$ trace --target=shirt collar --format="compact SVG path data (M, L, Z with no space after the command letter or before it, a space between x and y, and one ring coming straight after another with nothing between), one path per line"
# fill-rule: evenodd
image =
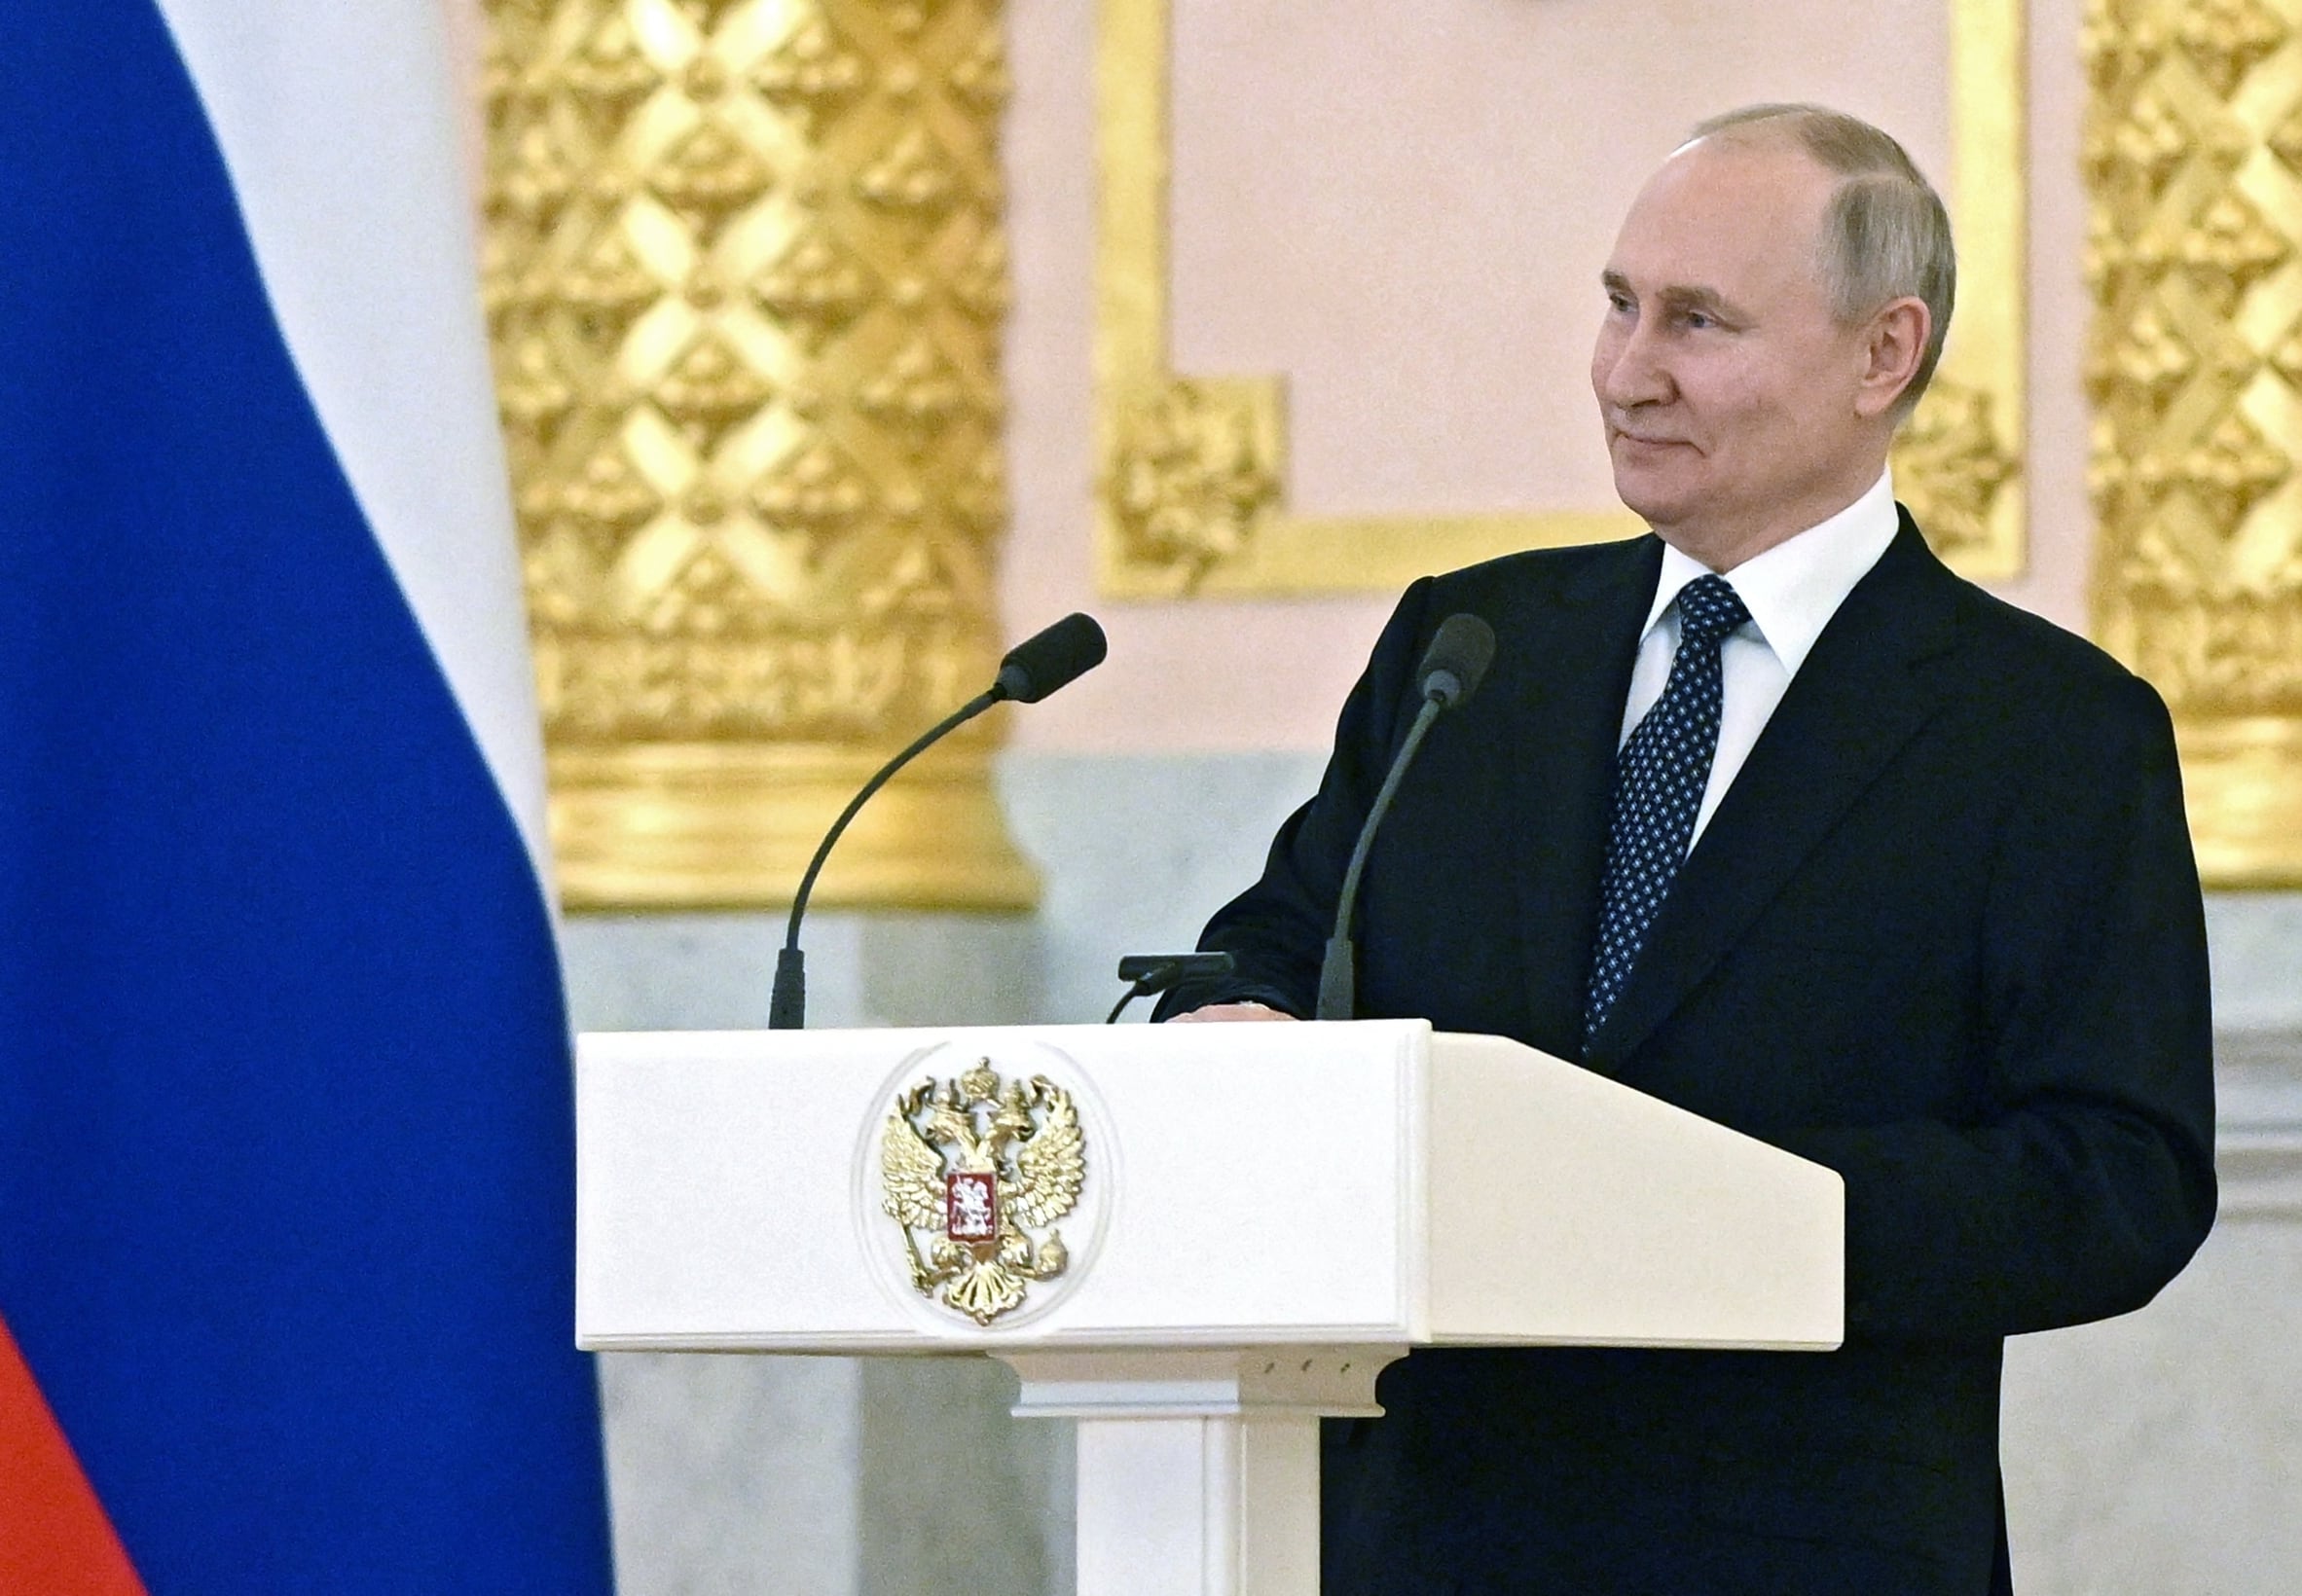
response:
M1727 577L1752 617L1752 625L1790 675L1796 671L1844 599L1883 555L1899 528L1890 469L1866 492L1842 511L1737 565ZM1663 618L1683 586L1711 570L1692 557L1666 544L1656 595L1641 635L1642 640Z

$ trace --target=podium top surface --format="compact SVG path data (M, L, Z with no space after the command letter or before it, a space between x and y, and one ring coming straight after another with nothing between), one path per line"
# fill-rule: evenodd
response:
M577 1341L591 1349L875 1352L1297 1345L1614 1345L1821 1350L1839 1343L1843 1321L1843 1186L1834 1173L1506 1038L1437 1034L1423 1021L1317 1024L590 1034L578 1039Z

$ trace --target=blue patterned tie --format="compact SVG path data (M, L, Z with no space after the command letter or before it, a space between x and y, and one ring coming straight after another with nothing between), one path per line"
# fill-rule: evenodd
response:
M1723 577L1705 574L1682 588L1674 600L1679 614L1679 641L1666 685L1617 756L1599 938L1589 984L1584 1030L1586 1048L1600 1030L1633 969L1650 925L1666 896L1688 850L1714 758L1721 718L1721 642L1751 617L1732 586Z

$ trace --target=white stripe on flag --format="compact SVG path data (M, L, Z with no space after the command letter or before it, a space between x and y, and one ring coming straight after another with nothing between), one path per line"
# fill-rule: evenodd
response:
M437 0L158 0L197 88L230 171L269 295L294 361L363 511L464 712L544 883L550 883L542 758L509 497L478 297L475 230L444 17Z

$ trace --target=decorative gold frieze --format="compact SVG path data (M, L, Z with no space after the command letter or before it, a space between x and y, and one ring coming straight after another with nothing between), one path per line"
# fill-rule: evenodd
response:
M1098 570L1102 590L1116 597L1180 597L1398 588L1418 575L1521 549L1635 534L1641 524L1619 508L1535 514L1305 517L1287 507L1285 389L1281 378L1216 381L1174 373L1168 352L1167 124L1170 0L1101 0L1098 58L1100 197L1097 267ZM1952 564L1977 578L2016 575L2026 561L2022 477L2027 239L2023 0L1950 0L1955 166L1949 190L1961 248L1960 306L1941 372L1894 453L1897 487Z
M2199 861L2211 886L2302 886L2302 478L2293 453L2302 426L2302 0L2090 0L2085 36L2091 93L2084 152L2092 204L2088 272L2098 308L2086 374L2096 420L2090 487L2101 523L2095 599L2096 626L2105 644L2161 688L2174 714Z
M660 75L640 51L628 18L619 12L605 17L561 69L561 81L583 107L612 125L656 89Z
M991 573L1006 516L998 357L1006 295L997 124L1006 83L998 0L491 0L483 85L491 131L484 286L516 495L549 755L561 886L574 907L747 904L786 900L816 838L876 763L988 681L1000 653ZM1019 908L1037 886L1006 839L987 784L997 715L915 765L859 818L823 877L819 901Z
M832 120L865 91L870 81L869 63L847 44L822 17L816 17L804 22L751 73L750 82L777 107L799 118L801 127L811 132Z
M995 48L995 42L987 39L953 67L950 76L951 88L984 115L996 116L1004 109L1012 92L1012 83L1004 51Z
M2291 38L2291 24L2278 10L2260 0L2189 0L2163 18L2185 57L2217 96L2227 102L2247 75Z

